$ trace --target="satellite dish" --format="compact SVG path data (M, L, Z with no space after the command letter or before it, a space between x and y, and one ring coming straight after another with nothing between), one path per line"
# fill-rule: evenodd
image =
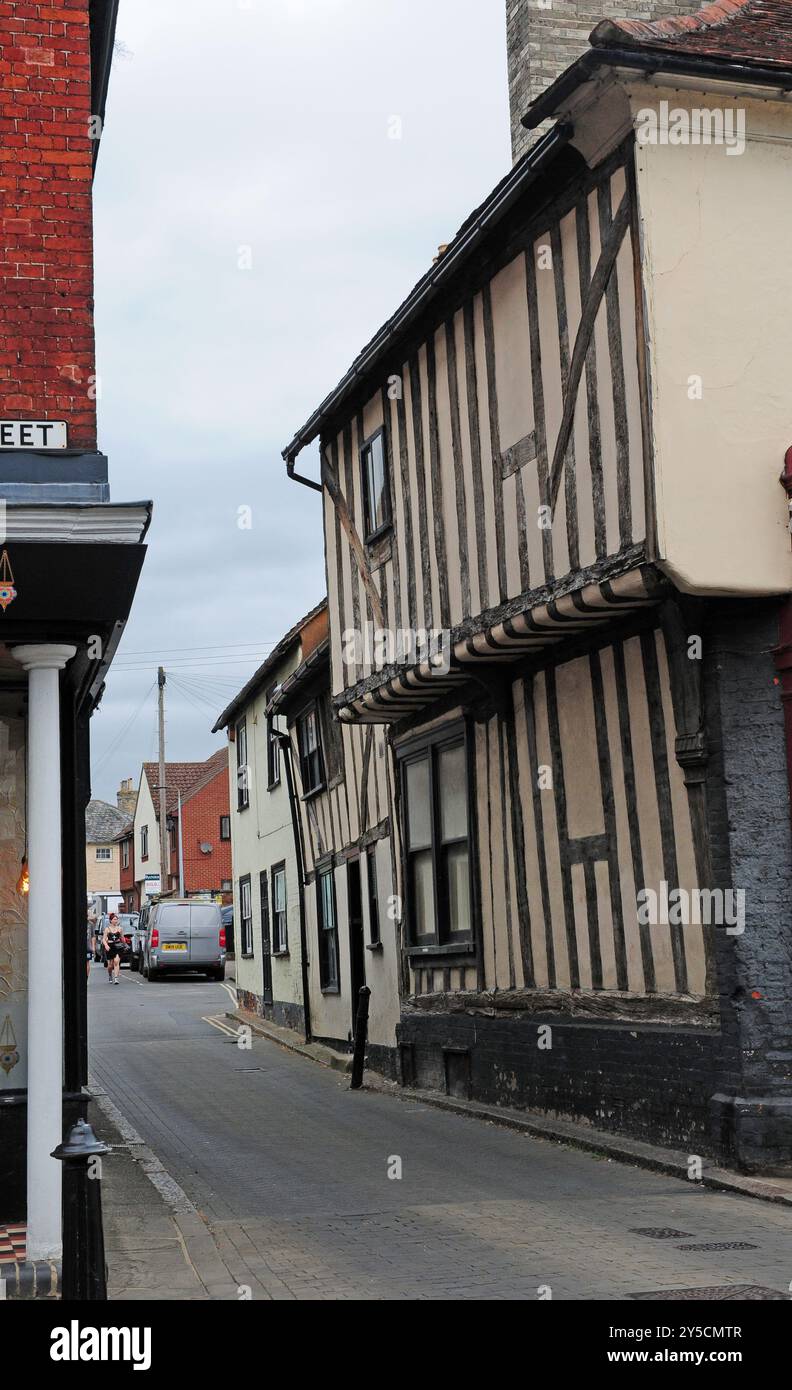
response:
M200 849L203 854L208 854L212 852L213 847L211 843L207 842L200 842Z

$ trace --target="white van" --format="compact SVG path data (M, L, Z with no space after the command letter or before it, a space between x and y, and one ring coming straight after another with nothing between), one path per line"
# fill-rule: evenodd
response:
M215 981L225 978L226 938L219 905L212 902L182 899L169 899L152 905L148 915L142 958L143 976L148 980L155 980L167 972L199 971Z

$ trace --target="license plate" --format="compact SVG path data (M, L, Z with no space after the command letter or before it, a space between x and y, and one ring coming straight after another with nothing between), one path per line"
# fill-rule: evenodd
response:
M187 943L163 943L163 944L161 949L165 951L181 951L187 949Z

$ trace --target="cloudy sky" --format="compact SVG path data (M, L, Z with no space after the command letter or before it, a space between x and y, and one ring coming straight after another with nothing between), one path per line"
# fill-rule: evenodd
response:
M121 778L138 777L141 761L156 756L156 666L168 670L167 731L168 759L203 760L220 744L210 731L215 717L287 628L324 593L325 580L319 497L287 480L279 452L430 263L438 244L447 240L509 166L504 0L121 0L116 56L95 190L97 356L101 381L100 446L109 454L113 500L154 499L154 526L135 607L93 726L93 795L112 801ZM239 508L252 508L251 529L239 529ZM309 472L316 462L306 451L301 460Z

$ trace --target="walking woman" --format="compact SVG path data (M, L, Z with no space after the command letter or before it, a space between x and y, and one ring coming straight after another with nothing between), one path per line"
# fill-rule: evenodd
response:
M121 957L123 953L123 938L117 914L111 913L104 931L102 940L104 945L108 979L111 984L119 984Z

